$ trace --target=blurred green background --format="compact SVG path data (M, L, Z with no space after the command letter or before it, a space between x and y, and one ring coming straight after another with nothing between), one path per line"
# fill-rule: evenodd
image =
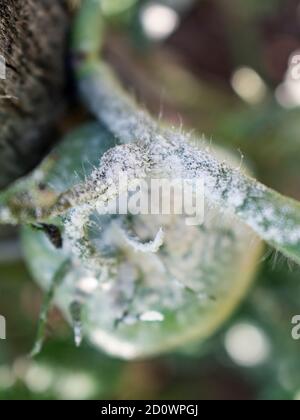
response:
M300 2L296 0L165 0L160 2L129 0L104 1L106 14L111 18L113 24L106 41L105 54L123 80L148 109L177 126L181 124L209 138L215 144L223 145L241 157L242 163L250 166L260 181L290 196L300 200L300 72L297 80L291 78L289 63L292 58L300 54ZM48 328L48 340L42 353L34 360L27 358L34 339L42 295L31 278L23 262L17 231L1 227L0 240L0 313L7 319L7 340L0 340L0 399L270 399L300 399L300 342L291 339L292 317L300 313L300 269L272 250L266 250L260 264L256 281L243 304L217 334L201 346L194 344L171 354L145 361L126 362L110 358L84 343L80 349L75 348L71 331L56 309L51 310ZM75 104L68 119L76 121L85 118L79 105Z

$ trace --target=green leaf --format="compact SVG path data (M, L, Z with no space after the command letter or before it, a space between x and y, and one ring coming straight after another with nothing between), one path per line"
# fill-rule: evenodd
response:
M80 295L83 302L83 334L95 345L110 354L127 359L143 357L167 351L191 341L206 339L229 317L247 291L255 272L261 250L261 243L252 231L234 217L223 215L212 209L207 209L210 215L203 226L186 226L183 216L133 216L131 228L145 241L153 237L161 225L165 231L165 242L157 254L138 252L120 239L120 233L116 228L119 216L95 216L96 227L91 228L90 237L105 256L117 258L116 275L102 283L97 271L82 265L73 256L74 266L55 292L55 301L70 322L70 304ZM72 186L72 182L77 183L79 177L87 176L100 157L99 150L103 153L114 138L99 124L91 124L69 136L50 156L43 166L51 169L45 176L45 181L61 191ZM71 250L66 246L61 250L55 249L45 234L26 226L23 230L23 247L25 256L34 278L43 289L49 290L52 279L64 260L69 259ZM83 157L85 162L82 170Z

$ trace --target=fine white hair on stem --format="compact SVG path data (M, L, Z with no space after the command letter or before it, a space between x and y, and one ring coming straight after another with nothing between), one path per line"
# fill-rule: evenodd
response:
M98 49L102 42L97 39L102 36L101 13L99 3L86 0L83 4L74 33L74 49L78 55L77 70L79 89L84 100L88 107L94 114L116 137L121 145L110 149L102 158L99 165L85 181L56 197L50 205L40 206L34 193L29 194L29 198L23 195L9 205L0 203L0 222L24 223L39 220L46 220L54 216L63 215L71 209L76 208L76 212L80 212L82 220L86 222L99 203L108 203L123 191L115 187L117 178L122 174L127 176L129 183L141 178L155 176L190 179L202 179L205 183L205 198L212 206L236 216L255 231L263 239L300 264L300 203L279 194L246 175L242 171L216 159L206 148L194 147L189 143L189 136L180 131L162 128L148 113L140 108L129 95L125 93L111 69L99 60ZM84 244L87 238L82 227L80 231Z
M235 215L246 223L265 240L290 257L300 262L300 205L295 201L284 197L244 174L239 168L232 168L224 162L220 162L205 149L193 147L184 133L161 128L145 111L141 111L134 102L122 89L111 71L105 64L95 63L90 66L90 72L80 80L80 90L85 101L91 110L112 132L122 143L134 142L140 150L143 163L147 162L147 171L151 173L160 173L163 177L193 179L199 178L205 180L205 190L206 198L210 204ZM113 148L110 153L112 158L115 152ZM128 159L130 155L125 155L123 159Z
M221 211L228 211L243 221L271 245L296 261L300 263L300 206L298 202L284 197L247 176L238 169L219 161L204 148L193 147L183 133L161 128L145 111L141 111L127 94L125 94L107 67L97 63L92 66L90 71L80 82L81 92L90 108L123 144L114 147L104 154L99 165L84 182L63 193L50 208L37 208L34 199L28 200L24 207L24 200L14 200L14 213L7 205L0 208L3 220L16 221L19 212L19 221L41 219L65 214L70 208L81 214L82 222L86 222L99 203L108 203L123 192L117 187L120 174L126 175L129 187L135 180L153 176L188 179L202 179L205 183L205 196L207 201ZM82 227L82 238L85 245L87 239Z
M120 177L123 174L127 176L129 186L133 182L138 178L142 178L146 176L147 162L145 158L144 148L138 144L129 144L115 147L104 154L101 160L99 168L94 170L84 183L77 186L63 196L63 200L67 200L71 204L72 208L66 218L64 223L67 242L74 255L85 264L89 267L93 267L101 271L104 266L113 264L113 261L103 258L100 253L93 245L89 237L89 228L91 216L97 212L97 206L105 203L109 203L118 197L123 191L118 186Z
M123 192L117 187L120 174L126 175L129 187L135 180L158 175L164 178L201 179L205 181L205 196L207 201L221 211L228 211L242 220L271 245L296 261L300 263L300 206L298 202L284 197L247 176L237 168L232 168L224 162L220 162L204 148L193 147L184 134L171 130L163 129L144 111L139 110L130 97L124 93L107 67L99 64L92 66L91 72L80 81L81 91L90 108L123 144L114 147L104 154L99 165L84 182L63 193L50 208L43 209L35 207L24 206L22 200L18 200L20 220L46 219L53 216L65 214L70 208L80 212L82 220L86 222L99 203L108 203ZM16 207L12 215L10 208L4 206L0 208L3 220L16 221ZM86 235L82 235L84 244L87 240Z

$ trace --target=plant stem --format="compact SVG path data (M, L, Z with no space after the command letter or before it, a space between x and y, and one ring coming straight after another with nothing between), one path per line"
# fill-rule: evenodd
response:
M204 178L206 187L206 198L211 205L219 207L220 211L228 211L243 221L255 231L258 235L287 256L300 263L300 203L285 197L270 189L247 176L239 170L232 168L224 162L220 162L209 153L204 150L192 147L189 143L189 137L179 132L162 128L124 92L110 68L102 62L99 55L103 36L103 20L99 0L84 0L75 25L73 43L74 53L77 60L75 65L80 91L84 101L97 118L103 122L122 143L137 142L144 150L145 158L152 170L158 170L172 178L183 176L187 178ZM128 155L124 154L124 159L129 159Z

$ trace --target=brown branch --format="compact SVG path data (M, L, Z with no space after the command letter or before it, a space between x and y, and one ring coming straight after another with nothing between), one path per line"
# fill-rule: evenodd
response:
M0 0L0 55L6 59L6 80L0 80L0 189L28 171L40 160L54 137L54 124L63 109L64 71L66 36L68 28L68 15L65 0Z

